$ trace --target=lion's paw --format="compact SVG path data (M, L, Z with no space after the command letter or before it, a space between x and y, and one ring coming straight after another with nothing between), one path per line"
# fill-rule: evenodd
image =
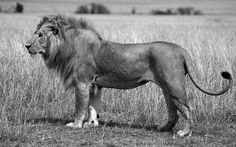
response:
M79 123L72 123L74 122L66 124L67 127L78 128L82 128L83 127L82 123L77 124Z
M88 121L84 123L83 126L84 127L86 128L95 127L99 126L99 122L97 121Z
M187 131L181 130L177 132L177 136L178 135L181 137L187 136L191 136L192 132L191 131Z

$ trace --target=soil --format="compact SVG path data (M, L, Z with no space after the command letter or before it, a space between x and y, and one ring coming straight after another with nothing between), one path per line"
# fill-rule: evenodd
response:
M214 124L214 127L207 126L200 125L193 129L193 133L192 136L184 137L178 137L175 130L172 132L162 132L158 131L158 127L154 126L150 127L132 126L125 124L121 124L113 122L100 122L100 126L91 128L75 129L69 128L64 125L69 121L63 120L56 120L42 119L40 120L36 120L29 122L30 128L25 136L19 139L15 140L6 140L0 143L0 147L16 146L20 147L35 146L89 146L104 146L108 147L131 146L198 146L220 146L218 147L227 146L236 146L236 123L218 124Z

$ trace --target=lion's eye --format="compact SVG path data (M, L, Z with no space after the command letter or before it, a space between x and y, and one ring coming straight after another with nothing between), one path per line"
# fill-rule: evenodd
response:
M43 35L44 34L40 33L39 32L38 37L42 37Z

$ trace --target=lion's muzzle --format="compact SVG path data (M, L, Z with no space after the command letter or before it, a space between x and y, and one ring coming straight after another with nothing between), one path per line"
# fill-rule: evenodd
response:
M32 48L32 44L26 43L25 46L29 53L32 54L36 54L36 53Z
M29 50L32 45L27 43L26 42L25 47Z

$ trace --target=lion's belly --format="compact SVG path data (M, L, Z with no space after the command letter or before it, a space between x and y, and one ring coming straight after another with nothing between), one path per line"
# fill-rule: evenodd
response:
M119 80L115 80L107 77L99 77L97 78L95 83L99 86L107 88L125 89L130 89L135 88L139 86L147 83L148 82L147 80L137 79L132 79L123 81Z

